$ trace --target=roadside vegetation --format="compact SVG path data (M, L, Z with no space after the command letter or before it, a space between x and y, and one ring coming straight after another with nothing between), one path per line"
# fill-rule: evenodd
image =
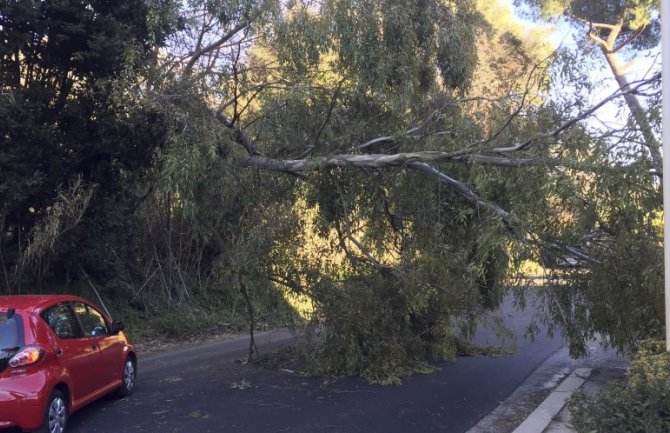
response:
M632 359L630 368L623 383L613 383L607 393L589 397L581 393L574 396L570 402L570 408L573 415L573 425L579 433L605 432L618 433L651 432L665 432L670 430L670 355L666 352L665 341L657 340L649 340L642 343Z
M309 369L319 374L360 375L379 383L394 383L410 373L426 371L426 360L451 358L462 351L482 320L496 321L493 313L510 291L522 308L525 303L528 269L546 269L548 278L540 290L541 306L532 334L541 322L565 336L574 355L580 357L595 334L620 351L634 351L641 340L663 335L663 306L660 165L660 76L658 62L650 61L647 73L628 81L618 62L642 57L658 46L658 1L521 1L532 20L564 20L585 38L559 48L550 43L548 27L520 22L503 3L481 0L339 0L299 1L213 0L25 1L1 0L0 5L0 247L0 293L75 292L97 301L95 290L114 313L125 318L138 340L193 338L223 332L291 326L303 337ZM609 107L630 121L603 123L603 107ZM605 94L593 71L618 83ZM251 343L249 359L258 357Z

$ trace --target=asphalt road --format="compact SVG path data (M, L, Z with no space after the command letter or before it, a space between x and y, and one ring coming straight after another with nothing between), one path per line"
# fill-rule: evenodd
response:
M541 335L533 341L519 339L516 354L492 358L480 356L462 357L450 362L437 363L438 371L432 374L411 376L400 386L376 386L357 379L342 379L329 382L320 379L233 362L245 356L248 341L244 339L209 343L140 358L138 384L135 393L128 399L105 398L72 415L68 431L72 433L178 432L313 433L317 432L340 433L425 433L429 432L460 433L465 431L498 405L543 361L560 347L560 340ZM520 336L533 311L517 313L506 303L506 324ZM259 349L264 350L290 342L290 336L287 332L263 333L259 338ZM492 332L485 329L476 338L481 342L498 340Z

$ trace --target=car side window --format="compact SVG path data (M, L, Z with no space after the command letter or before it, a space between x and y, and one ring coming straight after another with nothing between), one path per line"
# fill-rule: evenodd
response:
M102 315L91 307L83 303L75 302L73 305L73 309L82 326L85 337L94 337L108 335L108 329L105 320Z
M66 303L59 303L45 311L42 316L46 322L56 334L59 338L64 339L78 338L81 337L81 330L76 318Z

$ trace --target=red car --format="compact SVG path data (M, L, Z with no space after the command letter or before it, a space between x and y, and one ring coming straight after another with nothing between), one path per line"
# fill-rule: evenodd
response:
M27 296L0 296L0 429L13 428L52 433L64 433L69 414L110 392L115 391L121 396L129 396L134 389L137 366L136 353L125 332L123 322L113 321L99 309L84 299L73 296Z

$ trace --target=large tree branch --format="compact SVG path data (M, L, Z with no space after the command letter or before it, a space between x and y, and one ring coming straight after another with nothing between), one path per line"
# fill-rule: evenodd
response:
M556 158L516 158L482 155L455 155L451 153L436 151L420 151L407 153L387 154L344 154L306 159L299 159L289 160L268 158L257 155L237 159L238 166L262 169L299 175L311 171L322 169L338 167L352 167L366 169L377 169L393 167L404 167L414 163L440 163L449 162L472 163L491 166L514 168L533 166L539 166L557 168L568 168L581 171L594 171L603 167L572 160L564 160ZM621 172L629 169L625 166L609 168L614 171Z
M497 214L504 223L514 232L516 232L512 221L511 214L495 203L487 200L477 194L460 182L452 178L444 173L425 163L414 162L407 164L408 167L426 174L449 186L476 206L488 208Z
M482 141L468 144L461 149L450 153L433 151L416 152L409 154L387 155L339 155L323 158L284 160L278 160L258 158L249 159L241 165L287 172L299 172L322 166L363 166L371 168L392 165L401 165L412 160L429 163L449 160L461 156L475 155L482 152L499 153L507 153L525 150L534 144L549 138L555 138L579 122L588 118L605 105L620 97L635 93L648 84L660 79L660 73L650 78L629 84L613 93L608 97L564 123L554 130L533 136L521 143L511 146L482 149L480 145L490 140ZM221 123L234 131L236 141L245 148L250 156L259 156L247 134L231 119L224 115L220 109L213 112ZM420 138L439 135L442 132L429 132L423 131L430 120L436 116L448 106L460 102L467 102L478 98L472 98L467 100L457 101L452 101L434 112L419 126L404 131L402 136L408 138ZM359 150L363 150L380 143L396 141L399 137L391 135L374 138L355 147ZM526 165L530 160L508 160L500 165ZM366 157L373 158L366 161Z
M565 122L552 131L536 135L519 144L511 146L486 149L468 144L458 151L448 152L430 150L392 154L343 154L309 158L289 159L274 159L261 156L256 150L244 131L239 128L235 123L220 112L216 113L219 120L234 131L236 141L246 149L249 156L237 159L237 164L242 167L253 167L266 170L282 172L300 176L309 171L326 168L339 167L354 167L368 169L376 169L390 167L408 167L414 164L430 164L446 162L471 162L488 165L506 167L539 166L562 167L586 171L593 170L593 166L577 162L558 159L532 158L527 157L521 158L503 157L499 155L522 151L538 143L546 143L546 139L555 139L579 122L591 117L595 112L614 99L636 92L643 87L661 78L659 73L650 78L628 84L593 106ZM396 140L394 136L384 136L369 141L357 147L365 149L376 143ZM405 131L405 135L409 137L423 128L428 123L428 118L421 126ZM426 172L427 167L417 166L413 168ZM626 167L616 167L618 171L626 170ZM483 153L498 154L494 156Z
M238 144L242 145L250 156L261 155L255 149L253 144L244 131L230 119L224 114L220 111L212 111L218 121L222 123L225 126L233 131L235 140Z
M454 156L449 153L438 151L421 151L395 154L345 154L305 159L286 160L267 158L259 156L238 159L238 165L245 167L253 167L276 171L291 173L301 173L324 168L341 167L353 167L375 169L379 168L404 166L413 162L435 163L447 161Z
M249 22L242 21L218 39L206 46L196 50L191 56L191 57L184 69L184 76L188 76L190 75L195 64L202 56L219 48L241 31L249 26Z

